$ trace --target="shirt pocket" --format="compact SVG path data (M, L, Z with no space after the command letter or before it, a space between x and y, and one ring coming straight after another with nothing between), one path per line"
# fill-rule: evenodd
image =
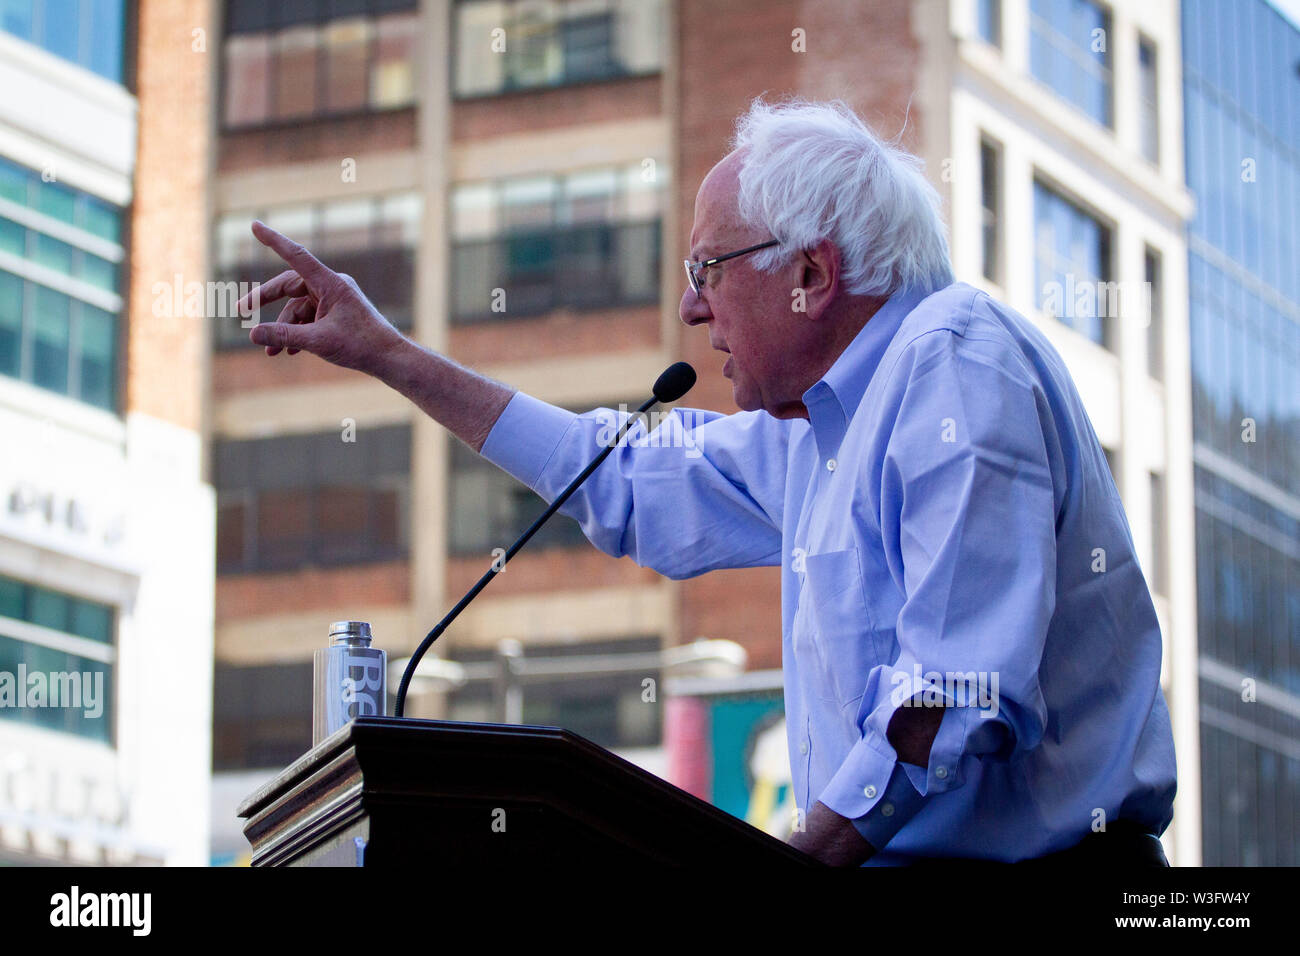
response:
M875 631L866 606L859 550L851 549L806 556L807 592L812 604L811 610L812 638L818 653L824 698L833 698L840 706L862 697L871 670L880 663Z

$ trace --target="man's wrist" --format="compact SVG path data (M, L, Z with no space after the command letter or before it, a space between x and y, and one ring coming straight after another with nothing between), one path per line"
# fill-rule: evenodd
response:
M376 353L369 373L389 387L406 395L410 380L411 359L413 354L423 351L419 345L398 332L397 337Z
M804 829L793 834L788 842L793 847L818 859L822 862L834 866L858 866L876 854L877 848L871 845L857 829L852 821L837 814L819 801L807 815Z

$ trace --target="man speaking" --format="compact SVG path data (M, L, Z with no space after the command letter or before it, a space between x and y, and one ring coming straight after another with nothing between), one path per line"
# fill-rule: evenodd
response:
M678 579L721 568L781 565L786 721L798 823L790 843L827 863L845 865L967 860L1166 865L1157 838L1171 821L1176 769L1169 715L1159 684L1162 636L1106 460L1064 364L1045 337L1024 317L952 277L937 196L913 157L882 142L844 105L794 101L777 105L755 102L738 123L732 151L709 172L697 194L680 316L722 352L739 414L675 410L654 441L621 446L564 507L596 547ZM582 469L608 430L607 412L575 415L483 378L403 337L377 312L350 278L333 272L293 241L256 222L253 233L291 266L240 303L246 307L289 298L280 318L250 331L268 355L303 350L385 381L491 461L551 501Z

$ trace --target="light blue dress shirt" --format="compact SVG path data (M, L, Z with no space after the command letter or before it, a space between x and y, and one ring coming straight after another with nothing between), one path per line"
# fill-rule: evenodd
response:
M886 302L804 399L810 419L778 420L761 411L732 414L677 408L648 436L640 424L564 507L596 547L679 579L722 568L781 564L785 705L795 800L805 814L819 801L853 823L878 852L868 865L891 865L937 856L1015 861L1071 847L1099 825L1125 817L1161 834L1171 821L1176 780L1171 723L1159 683L1162 635L1106 458L1062 360L1041 332L1023 317L966 284L902 290ZM519 393L492 429L481 453L550 501L612 436L615 412L605 409L577 415ZM890 718L902 706L947 705L926 768L901 762L887 738Z

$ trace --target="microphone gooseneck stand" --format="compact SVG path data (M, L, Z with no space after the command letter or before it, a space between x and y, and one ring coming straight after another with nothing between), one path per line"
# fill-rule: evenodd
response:
M395 716L403 717L406 696L419 662L428 649L475 597L503 570L508 562L567 500L622 441L628 431L655 403L676 401L694 385L697 375L688 363L678 362L666 370L655 382L652 397L642 404L626 421L612 440L562 492L502 556L494 561L488 570L435 627L426 636L413 654L402 676L396 699Z

